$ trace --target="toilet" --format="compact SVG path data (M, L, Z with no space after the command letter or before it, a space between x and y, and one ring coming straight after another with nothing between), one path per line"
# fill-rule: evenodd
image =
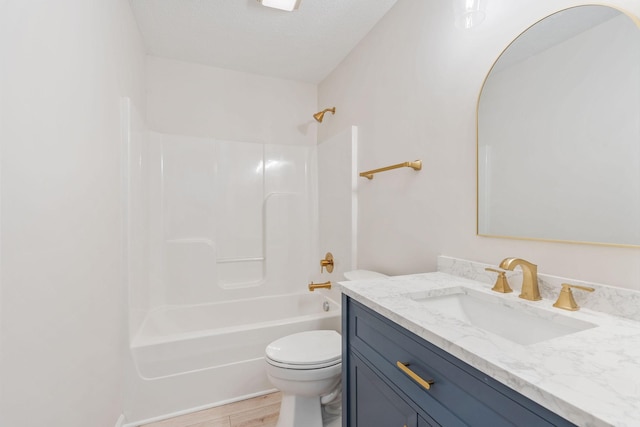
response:
M279 417L276 427L323 427L323 405L337 405L339 414L341 369L341 335L333 330L317 330L297 333L275 340L267 346L265 353L268 380L283 393Z
M366 270L355 270L349 271L344 273L344 277L349 281L362 280L379 279L384 278L388 278L389 276L374 271Z
M272 385L282 392L282 400L279 417L276 427L341 427L341 373L342 369L341 356L342 339L340 334L333 330L315 330L297 333L277 339L267 346L265 354L267 376ZM382 274L365 270L357 270L344 273L346 280L362 280L389 277Z

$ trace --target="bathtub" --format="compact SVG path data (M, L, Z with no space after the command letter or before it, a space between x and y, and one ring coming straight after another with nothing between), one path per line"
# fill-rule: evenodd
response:
M131 396L126 397L131 405L125 413L129 427L156 420L251 397L273 391L273 386L268 382L264 366L264 350L270 342L285 335L309 330L330 329L340 332L340 305L320 293L307 293L272 296L193 306L161 307L150 312L131 343L131 362L130 383Z

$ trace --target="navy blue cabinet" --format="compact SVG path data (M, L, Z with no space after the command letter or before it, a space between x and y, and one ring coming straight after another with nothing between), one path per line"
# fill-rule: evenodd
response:
M369 427L374 425L417 427L417 411L390 387L385 379L377 374L364 361L352 353L350 357L351 363L350 381L353 385L350 402L353 407L355 416L353 421L350 425L354 427Z
M343 295L343 427L413 427L442 426L446 427L469 426L491 427L512 426L573 426L573 424L500 383L386 318L351 299Z

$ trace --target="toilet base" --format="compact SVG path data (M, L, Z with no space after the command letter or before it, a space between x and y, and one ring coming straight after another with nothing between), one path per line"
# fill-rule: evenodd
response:
M291 395L283 393L278 421L275 427L323 427L320 397L310 397Z
M338 413L327 414L323 412L323 427L342 427L342 420L341 411Z
M336 418L329 422L325 422L323 425L325 427L342 427L342 421L340 418Z

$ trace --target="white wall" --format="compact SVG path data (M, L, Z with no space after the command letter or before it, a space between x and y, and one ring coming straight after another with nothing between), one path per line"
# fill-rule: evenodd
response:
M355 183L357 172L357 127L353 126L346 129L327 140L319 142L317 149L318 165L318 252L313 262L311 279L316 283L325 282L329 279L333 283L344 280L344 272L356 269L356 256L357 250L356 245L357 219L357 182ZM319 267L319 261L324 258L327 252L331 252L334 258L334 270L330 273L326 269L320 274ZM328 296L336 301L340 301L341 296L339 291L333 287Z
M138 33L126 0L100 1L70 0L6 0L0 17L2 110L1 219L2 345L0 426L42 427L114 426L121 412L122 403L126 313L122 261L120 108L121 96L131 96L140 106L143 93L142 84L144 59Z
M319 105L337 105L337 114L319 128L319 140L325 140L353 123L359 127L359 168L367 169L415 159L423 159L423 170L415 173L409 169L389 172L359 186L358 267L396 274L436 270L436 255L442 254L496 264L509 255L522 257L538 264L541 272L625 287L640 289L640 249L497 239L476 236L476 104L482 82L495 59L510 42L530 25L561 8L577 5L582 2L566 0L492 0L487 3L487 18L481 25L470 30L455 28L452 2L400 0L385 17L319 87ZM640 3L633 0L611 0L604 3L618 6L640 15Z
M147 126L154 131L169 134L199 137L211 137L223 140L280 144L315 145L317 125L312 117L317 107L317 86L312 84L274 78L149 56L147 60Z

